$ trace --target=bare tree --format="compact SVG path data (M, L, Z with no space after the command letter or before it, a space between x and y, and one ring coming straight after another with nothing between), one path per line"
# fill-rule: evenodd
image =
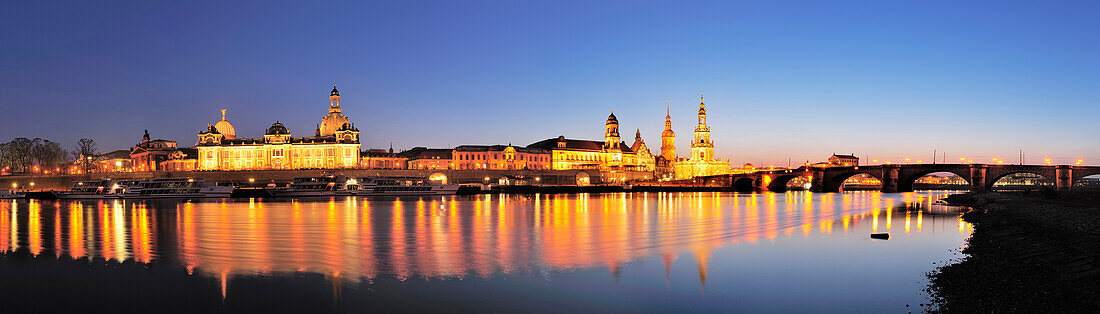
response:
M76 152L79 154L77 157L84 170L84 173L88 173L92 165L92 158L97 154L95 141L93 139L83 138L79 140L77 145L78 147Z

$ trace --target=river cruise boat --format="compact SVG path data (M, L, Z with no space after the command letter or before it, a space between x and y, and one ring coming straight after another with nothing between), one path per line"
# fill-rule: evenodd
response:
M122 198L129 199L148 199L171 198L226 198L230 196L234 190L234 186L225 186L205 181L201 179L189 178L159 178L139 181L135 184L124 188L124 193L121 194Z
M358 178L339 175L328 175L315 177L297 177L284 189L267 189L272 196L281 197L341 196L415 196L438 195L452 195L456 193L459 185L447 185L433 184L429 179L414 177L372 177Z
M430 180L424 178L414 177L368 177L360 179L359 183L361 190L370 191L369 196L421 196L452 195L456 194L459 188L458 184L435 184Z
M74 183L69 190L56 193L59 199L119 199L127 187L122 184L133 184L138 181L132 181L118 182L108 179L101 180L79 181Z
M365 191L360 191L357 179L338 175L324 175L326 176L306 177L297 177L285 188L270 188L267 190L272 196L281 197L300 197L323 196L344 196L359 195Z

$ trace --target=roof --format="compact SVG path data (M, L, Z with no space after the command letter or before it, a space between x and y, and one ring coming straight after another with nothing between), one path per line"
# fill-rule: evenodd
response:
M858 157L854 155L843 155L833 154L833 157L841 158L858 159Z
M516 152L539 154L548 154L550 151L539 148L520 147L505 145L462 145L455 148L454 150L460 152L487 152L491 151L493 152L504 151L508 147L513 147Z
M101 154L98 157L102 159L130 159L130 150L116 150L107 153Z
M383 157L396 158L398 157L396 153L390 153L383 149L368 149L370 150L360 152L360 157Z
M569 150L592 151L603 151L604 141L579 140L573 139L567 139L560 135L558 138L551 138L528 145L527 148L535 148L547 150ZM633 153L634 151L623 142L619 142L619 149L625 153ZM563 140L566 144L564 148L558 147L557 143Z
M409 158L409 160L426 159L451 159L452 149L431 149L424 147L416 147L396 154L397 157Z

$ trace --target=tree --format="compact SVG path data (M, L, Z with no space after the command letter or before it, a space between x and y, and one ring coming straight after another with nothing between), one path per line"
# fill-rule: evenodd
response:
M92 162L91 158L97 154L95 141L93 139L83 138L78 141L77 147L79 162L84 170L84 173L89 173L89 171L92 166Z

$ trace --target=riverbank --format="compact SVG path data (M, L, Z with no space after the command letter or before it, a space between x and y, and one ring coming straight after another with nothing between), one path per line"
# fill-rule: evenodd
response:
M963 215L963 219L974 225L974 231L965 248L960 251L967 255L956 263L941 267L929 274L930 284L927 290L932 302L925 307L930 312L1100 312L1100 295L1096 292L1100 286L1100 189L1011 195L998 193L968 194L948 198L948 202L973 206L972 210Z

